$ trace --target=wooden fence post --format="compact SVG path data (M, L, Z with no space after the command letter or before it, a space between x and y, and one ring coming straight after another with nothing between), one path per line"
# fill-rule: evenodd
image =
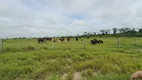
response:
M54 49L54 39L52 37L52 49Z
M117 41L118 43L118 48L120 48L120 41L119 37Z
M0 39L0 52L3 51L3 41L4 40Z

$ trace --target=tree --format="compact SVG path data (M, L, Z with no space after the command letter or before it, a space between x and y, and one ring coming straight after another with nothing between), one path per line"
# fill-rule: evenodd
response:
M87 34L87 32L85 32L82 34L86 36Z
M124 33L125 31L125 29L124 28L120 28L119 31L120 33Z
M133 29L126 32L129 34L136 34L137 32L134 27Z
M118 30L117 28L112 28L113 32L113 34L116 34Z
M110 29L106 29L105 31L105 35L106 34L110 33Z
M92 34L88 32L87 35L88 36L90 36Z
M126 28L128 27L124 28L125 30L125 32L127 32L131 30L131 28Z
M136 31L134 27L133 30L134 31Z
M102 30L99 31L103 34L101 35L104 35L106 31L102 29Z
M93 34L93 32L90 32L90 36L94 35Z
M93 32L93 35L96 35L96 32Z
M86 32L84 32L83 35L85 37L89 34Z
M142 33L142 29L138 29L140 30L137 32Z

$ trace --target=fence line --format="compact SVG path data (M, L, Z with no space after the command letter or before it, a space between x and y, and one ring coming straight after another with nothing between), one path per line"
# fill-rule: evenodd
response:
M3 51L3 45L4 47L3 43L3 39L0 39L0 52ZM83 45L82 45L85 50L87 47L87 40L85 39L83 39ZM120 38L117 38L117 46L119 49L121 45L120 42L121 44ZM134 40L135 43L133 44L138 45L139 43L139 38L135 38L135 42ZM52 49L55 49L54 39L52 37ZM122 41L122 43L123 43L123 42ZM123 45L122 44L122 46L123 46Z

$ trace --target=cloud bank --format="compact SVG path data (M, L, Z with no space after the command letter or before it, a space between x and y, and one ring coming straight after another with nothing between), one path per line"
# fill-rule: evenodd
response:
M114 27L120 28L122 27L141 28L142 22L142 1L140 0L87 0L37 0L0 0L0 36L1 38L6 37L17 37L21 36L30 37L35 36L39 37L40 36L59 36L74 35L81 34L85 31L90 32L96 32L100 30L101 29L105 29L109 28L110 29Z

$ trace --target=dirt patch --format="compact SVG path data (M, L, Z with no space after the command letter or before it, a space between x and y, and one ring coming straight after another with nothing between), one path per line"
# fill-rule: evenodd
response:
M142 49L137 49L137 51L142 52Z
M82 80L81 74L79 72L75 72L74 75L74 76L73 80Z
M68 74L66 73L64 73L61 79L62 80L67 80Z
M47 61L54 62L57 60L55 59L51 59Z
M16 78L14 79L16 80L25 80L23 79L18 77Z
M87 80L87 79L86 75L83 79L83 80Z

